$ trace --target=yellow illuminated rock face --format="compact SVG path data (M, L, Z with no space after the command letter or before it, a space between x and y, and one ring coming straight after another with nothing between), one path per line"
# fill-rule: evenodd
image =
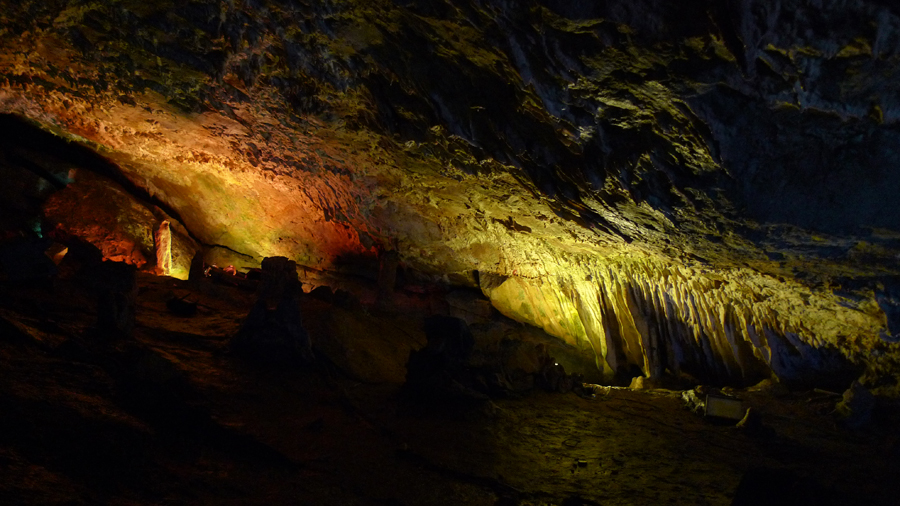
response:
M532 278L514 277L490 281L481 287L497 309L514 319L537 326L594 355L607 381L627 371L631 364L638 366L643 375L651 379L683 374L738 383L764 379L773 372L784 380L805 380L804 374L846 374L834 361L839 349L848 345L847 339L865 339L853 346L878 346L875 337L881 324L876 311L868 314L835 304L833 300L813 293L803 286L775 281L748 269L714 270L689 267L647 256L615 254L604 258L568 258L560 261L552 274Z
M116 164L128 180L177 214L186 231L182 247L173 242L173 260L185 271L194 239L208 251L207 260L250 268L267 256L284 255L311 269L374 277L380 251L397 250L404 268L450 283L478 286L502 314L536 326L582 350L608 380L683 374L722 382L747 383L775 374L787 380L813 381L865 367L870 383L890 391L900 363L885 311L896 299L898 212L879 198L899 178L884 147L894 141L894 111L885 105L876 119L859 91L871 68L859 51L830 54L804 47L818 45L773 30L765 52L721 27L682 27L669 10L638 15L602 6L560 13L534 3L508 17L502 5L443 11L378 2L349 2L290 10L273 1L250 7L199 1L178 7L131 1L100 5L61 1L33 11L9 7L0 37L0 111L24 117L68 140L87 146ZM107 226L128 236L143 260L155 259L151 241L162 217L109 200L125 223ZM855 78L821 72L820 84L845 86L841 96L808 92L792 69L840 62L858 70ZM80 182L52 197L47 210L78 208L60 205ZM823 111L847 111L840 121L802 110L811 103ZM760 60L790 83L790 87L762 72ZM890 69L897 57L884 53ZM877 17L873 6L862 16Z

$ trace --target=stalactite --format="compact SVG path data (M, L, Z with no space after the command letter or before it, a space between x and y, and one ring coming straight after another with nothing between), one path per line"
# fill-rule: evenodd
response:
M658 379L686 374L699 379L732 384L748 384L775 375L786 380L810 381L818 374L847 367L839 353L825 345L826 340L802 324L803 318L785 318L780 310L789 302L768 287L763 287L764 297L755 296L760 287L743 285L741 280L680 266L665 266L650 259L636 260L615 260L602 265L561 263L558 271L539 278L510 277L498 286L482 287L499 310L509 316L538 326L595 356L598 370L609 381L624 382L639 371L647 378Z

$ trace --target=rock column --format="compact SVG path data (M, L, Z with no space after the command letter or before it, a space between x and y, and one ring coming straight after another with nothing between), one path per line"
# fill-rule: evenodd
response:
M96 270L97 296L97 332L100 337L108 339L115 339L130 338L133 334L135 323L135 312L137 293L137 285L135 277L136 268L132 265L120 262L104 261L98 265Z
M282 363L288 365L310 363L314 359L309 337L302 324L298 298L300 287L296 269L296 263L284 257L270 257L263 260L261 280L257 293L257 300L238 332L231 340L231 349L236 353L253 360L269 363Z
M163 220L160 224L155 236L157 271L158 275L170 275L172 268L171 235L170 224L169 220Z
M385 252L381 255L377 282L378 286L377 304L380 310L388 310L394 308L394 291L396 283L397 270L399 266L399 255L395 250Z

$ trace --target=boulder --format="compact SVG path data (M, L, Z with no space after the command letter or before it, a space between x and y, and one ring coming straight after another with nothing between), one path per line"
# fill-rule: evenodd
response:
M635 376L630 383L629 388L633 390L641 390L645 389L645 376Z
M440 398L477 395L467 387L468 377L467 362L475 344L474 338L466 323L458 318L443 316L431 316L425 322L426 346L419 350L411 352L407 367L405 390L414 397L423 398Z
M695 414L701 415L705 414L706 406L706 400L705 402L706 395L697 389L693 389L682 392L682 399L686 407Z
M854 429L861 428L867 425L871 422L872 414L875 404L875 397L858 381L854 381L849 389L844 392L842 400L837 403L835 407L835 413L844 426Z
M0 279L7 279L15 281L20 281L40 279L45 279L55 275L57 271L56 264L44 253L51 245L50 240L40 239L18 239L3 243L0 247Z

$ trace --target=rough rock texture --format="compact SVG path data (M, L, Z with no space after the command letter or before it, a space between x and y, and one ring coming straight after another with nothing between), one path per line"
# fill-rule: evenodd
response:
M44 216L59 231L82 238L100 249L105 259L133 264L139 268L155 257L153 224L157 221L152 213L124 190L98 176L86 171L63 190L53 194L44 204Z
M816 382L867 369L866 382L885 391L897 388L900 221L893 199L898 183L900 10L886 2L817 0L514 2L495 0L301 2L273 0L164 2L55 0L43 2L4 2L0 35L0 111L26 117L47 130L95 150L116 165L129 182L175 212L197 241L252 264L267 256L285 256L314 269L377 277L379 252L396 251L405 270L481 288L499 310L581 347L607 376L693 374L730 382L750 382L773 372L783 379Z
M667 373L676 376L686 373L694 377L726 382L757 381L773 372L782 380L814 383L823 381L844 386L857 372L822 335L823 331L851 334L869 325L864 315L849 308L832 306L829 301L801 286L793 286L793 294L785 294L784 284L757 277L749 270L734 270L726 277L685 267L666 266L644 260L611 256L605 258L606 266L573 266L562 276L529 278L515 277L481 286L500 311L509 316L536 325L605 360L597 360L607 379L617 378L626 382L636 373L655 379ZM798 292L806 297L807 305L798 316L790 296ZM634 364L640 369L635 373L630 369Z

